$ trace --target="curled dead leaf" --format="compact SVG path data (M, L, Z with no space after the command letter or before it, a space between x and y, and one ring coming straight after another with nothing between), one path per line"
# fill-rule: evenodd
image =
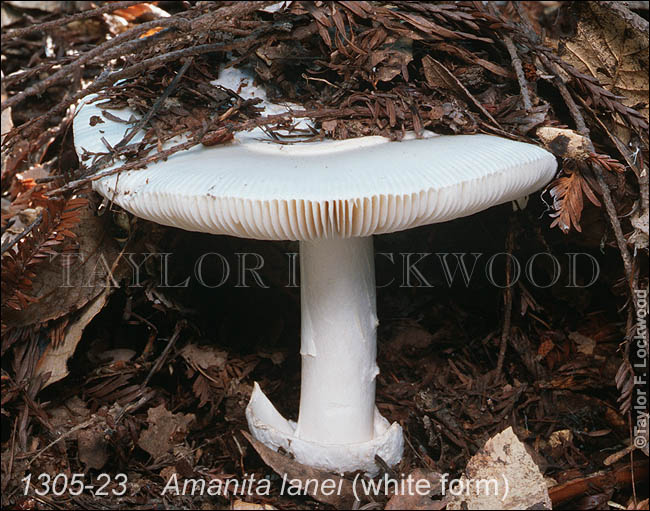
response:
M85 328L90 322L102 309L108 298L109 292L106 290L85 306L71 323L66 325L63 332L63 337L62 341L58 343L50 342L41 356L36 368L36 374L50 374L43 387L45 387L62 379L68 375L67 361L73 356L76 348L82 337L83 332Z

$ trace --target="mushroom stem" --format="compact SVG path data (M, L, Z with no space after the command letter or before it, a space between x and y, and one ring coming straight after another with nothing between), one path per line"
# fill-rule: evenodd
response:
M301 308L302 312L301 335L302 376L299 418L295 435L301 439L330 444L349 444L370 441L374 435L375 403L375 381L379 371L376 362L376 331L377 325L373 243L372 237L341 239L327 239L300 242L301 286Z
M402 457L403 447L402 428L396 423L390 424L375 407L375 384L378 371L376 363L376 330L377 326L373 242L372 237L300 241L302 332L301 352L302 358L302 380L298 423L288 421L278 412L256 382L246 412L249 428L256 439L276 451L282 449L293 454L298 462L311 467L339 472L362 470L371 476L377 474L376 456L380 456L389 466L396 465Z

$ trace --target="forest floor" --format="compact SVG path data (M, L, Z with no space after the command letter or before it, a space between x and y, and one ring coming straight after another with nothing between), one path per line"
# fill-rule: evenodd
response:
M519 508L648 509L647 349L648 229L648 2L286 2L161 2L2 2L2 503L2 509L390 509L460 509L472 500L445 493L445 478L496 477L505 469L489 461L505 450ZM250 440L244 411L256 381L285 417L296 419L300 392L300 289L290 277L297 242L266 242L187 232L139 220L91 191L93 176L121 156L131 169L196 145L229 144L235 133L260 126L286 144L281 130L291 130L302 117L312 119L312 139L383 135L399 141L406 132L453 134L486 133L541 145L557 155L558 176L522 210L505 203L474 216L375 238L379 315L377 405L382 414L403 427L406 451L398 467L383 467L380 477L428 481L425 495L380 490L355 501L353 489L360 474L333 475L305 467ZM76 155L72 131L75 105L92 92L100 95L107 111L127 106L147 119L143 142L107 147L106 155ZM262 116L255 102L211 84L228 63L248 70L273 101L298 103L304 109L275 117ZM259 282L241 286L241 253L258 253L264 262ZM184 495L172 486L194 480L213 481L214 491ZM340 491L298 493L297 484L333 480ZM189 142L164 154L150 152L180 134ZM408 254L419 254L418 272L408 271ZM204 254L220 254L203 267L198 277L196 269ZM458 263L473 265L472 277L465 282Z

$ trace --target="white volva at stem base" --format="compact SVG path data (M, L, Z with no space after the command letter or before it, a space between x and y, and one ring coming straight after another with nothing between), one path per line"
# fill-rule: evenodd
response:
M301 338L302 378L299 417L297 424L282 417L262 392L256 382L246 413L250 429L254 437L276 451L280 447L293 454L299 462L313 467L341 472L361 470L374 475L378 470L374 455L379 455L388 465L394 465L401 459L403 448L402 429L397 423L390 425L375 408L376 352L376 330L377 326L373 244L371 237L365 238L337 239L301 242Z

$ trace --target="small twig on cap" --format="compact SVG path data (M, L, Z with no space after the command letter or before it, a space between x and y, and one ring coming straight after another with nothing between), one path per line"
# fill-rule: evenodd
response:
M177 152L188 149L200 143L200 141L190 140L190 141L179 144L161 152L159 152L145 158L136 160L114 169L109 170L105 172L97 173L90 172L89 176L72 181L61 187L44 194L49 197L59 195L68 191L73 190L80 186L85 185L99 179L124 171L131 170L142 167L168 157ZM100 168L104 168L111 163L106 161Z
M120 142L115 145L115 149L120 149L130 142L134 136L138 133L160 108L163 103L177 87L180 80L187 70L193 61L193 57L189 57L185 62L177 74L162 94L154 103L150 109L140 120L124 137Z
M108 159L91 167L85 177L69 182L57 189L47 192L46 196L53 196L61 194L92 182L124 171L137 169L166 158L177 152L189 149L201 143L202 138L208 130L208 128L189 140L152 155L132 161L121 166L104 172L98 172L112 163ZM300 117L310 117L315 119L339 115L344 116L359 114L361 109L355 108L343 108L339 109L303 110L294 110L286 113L260 117L239 123L228 124L225 126L230 132L250 130L260 126L286 121Z

